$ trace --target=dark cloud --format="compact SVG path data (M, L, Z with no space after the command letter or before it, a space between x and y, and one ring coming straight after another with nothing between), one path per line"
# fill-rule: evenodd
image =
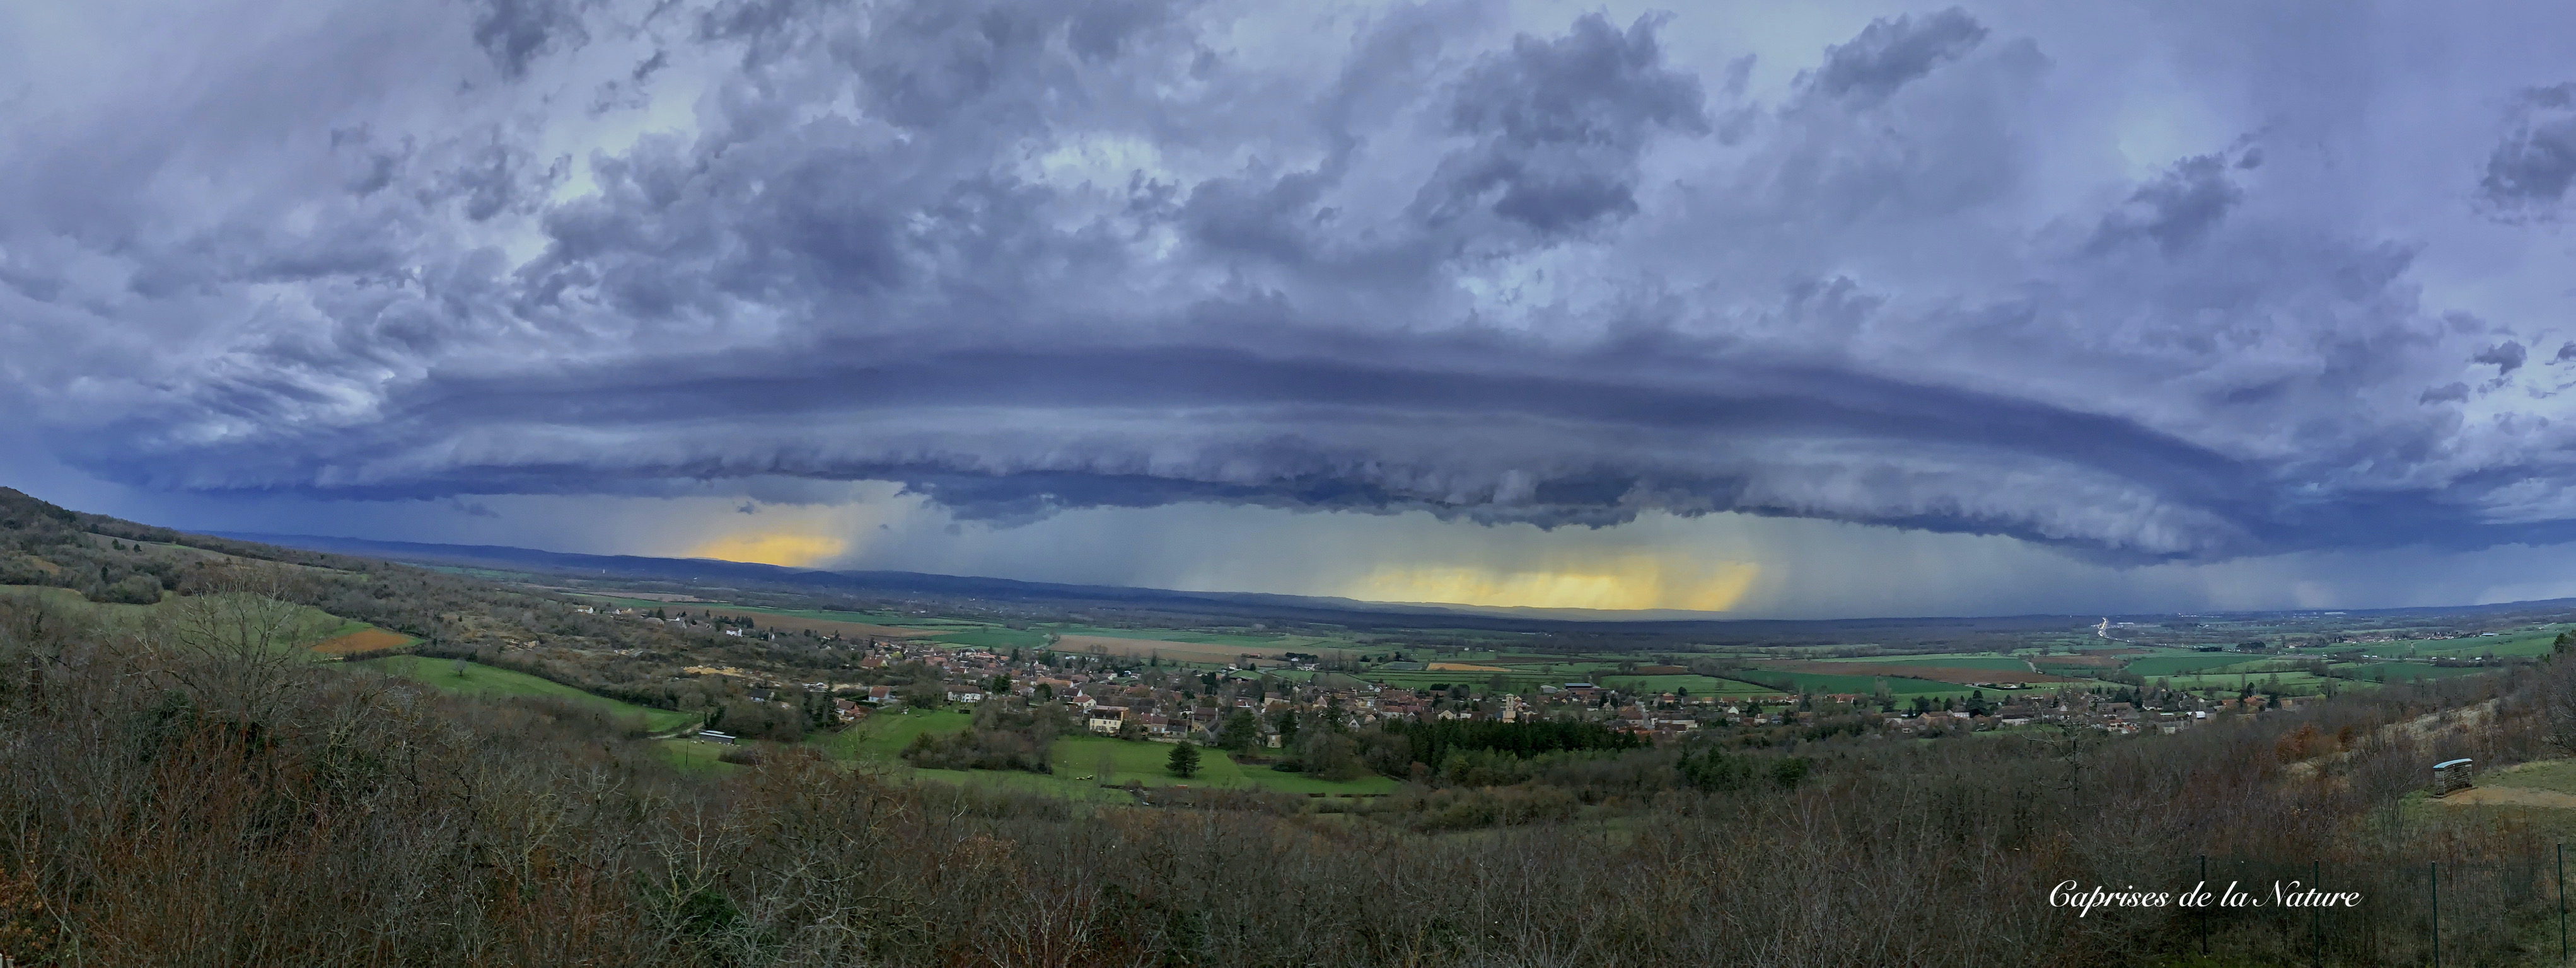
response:
M1905 15L1872 21L1854 40L1828 49L1824 65L1813 74L1815 89L1832 98L1865 105L1882 101L1902 86L1926 76L1938 66L1965 56L1986 38L1988 30L1961 8L1953 7L1921 18Z
M526 74L531 62L541 55L585 44L589 37L576 8L576 0L474 0L476 8L471 39L484 50L506 78L516 79Z
M2479 186L2486 200L2502 209L2513 212L2554 205L2565 198L2571 184L2576 184L2576 82L2524 91L2515 108L2512 128L2490 154Z
M2509 374L2522 366L2526 359L2526 349L2520 342L2508 340L2480 352L2472 358L2474 362L2498 366L2499 375Z
M2229 166L2222 155L2201 155L2178 162L2160 178L2136 190L2121 209L2105 216L2098 226L2091 246L2098 250L2140 237L2153 242L2167 254L2178 253L2194 245L2215 228L2228 212L2243 200L2244 191L2228 177Z
M1450 156L1422 197L1427 217L1436 222L1456 219L1466 207L1479 206L1548 237L1634 213L1635 165L1649 138L1661 131L1706 132L1699 78L1664 67L1654 33L1659 19L1641 18L1622 33L1597 13L1578 19L1569 34L1555 39L1516 37L1511 52L1489 56L1470 69L1458 84L1450 109L1451 130L1479 140L1477 147Z
M2576 515L2576 432L2529 355L2564 309L2563 280L2491 257L2531 228L2486 222L2476 207L2558 201L2548 170L2564 104L2525 93L2519 131L2486 162L2484 200L2462 198L2489 137L2470 110L2443 110L2437 139L2251 75L2181 71L2175 109L2122 86L2164 57L2224 60L2215 29L2112 45L2089 13L1984 20L1952 7L1844 25L1849 40L1818 51L1705 35L1726 18L1510 22L1503 7L1434 3L1286 30L1262 6L1139 2L597 2L368 7L280 58L245 58L213 73L240 116L97 93L0 146L0 376L55 455L105 477L173 491L448 500L462 495L702 493L793 504L780 481L893 481L967 519L1022 523L1070 508L1212 503L1576 526L1725 511L2007 536L2128 562L2420 543L2466 546L2551 539ZM2518 84L2461 81L2423 99L2488 107ZM2380 151L2391 143L2469 145L2465 153ZM2333 54L2284 39L2279 59Z

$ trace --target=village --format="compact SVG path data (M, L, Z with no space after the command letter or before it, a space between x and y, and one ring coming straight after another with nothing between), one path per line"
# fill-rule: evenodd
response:
M2040 727L2082 728L2110 734L2175 733L2214 718L2298 709L2300 697L2259 694L2214 701L2178 690L2006 689L1956 699L1903 701L1850 693L1818 693L1739 697L1644 694L1583 682L1548 683L1520 693L1460 685L1441 691L1370 683L1343 676L1332 686L1318 685L1316 677L1246 664L1203 667L1089 655L945 647L913 641L869 638L841 644L858 653L855 677L798 682L781 675L731 667L691 666L683 674L735 679L753 701L795 705L798 693L829 695L840 723L857 723L875 714L996 702L1025 706L1058 704L1092 733L1134 740L1213 743L1236 713L1251 714L1264 746L1278 746L1285 716L1325 717L1358 728L1393 720L1590 721L1662 746L1697 730L1783 728L1817 734L1871 732L1912 739ZM731 736L713 731L708 738L729 743Z

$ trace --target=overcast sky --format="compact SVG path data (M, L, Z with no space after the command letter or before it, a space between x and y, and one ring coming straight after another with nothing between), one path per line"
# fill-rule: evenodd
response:
M465 0L423 3L92 0L0 6L0 482L66 505L171 525L1416 600L1703 609L1786 616L2410 605L2576 595L2575 253L2576 10L2563 3L1890 4L1194 3L1147 0Z

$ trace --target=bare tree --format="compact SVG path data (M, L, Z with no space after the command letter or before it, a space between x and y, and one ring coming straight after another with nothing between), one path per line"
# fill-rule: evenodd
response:
M209 579L204 591L178 600L161 620L147 624L141 634L145 652L161 659L155 672L190 701L199 712L255 723L271 719L286 702L313 659L295 648L306 617L304 607L289 599L294 581L278 567L234 566Z

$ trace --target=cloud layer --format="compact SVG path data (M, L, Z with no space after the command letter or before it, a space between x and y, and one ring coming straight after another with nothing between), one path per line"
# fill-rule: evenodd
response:
M666 492L692 481L897 481L963 519L1024 523L1064 510L1200 502L1558 525L1733 512L2016 537L2119 563L2428 545L2463 548L2576 539L2563 217L2576 176L2576 72L2542 42L2576 25L2565 10L2250 9L1820 8L1771 24L1758 6L1564 13L1446 2L1338 8L1247 3L478 0L458 4L86 5L58 20L0 12L0 212L0 396L67 463L152 489L364 498Z

